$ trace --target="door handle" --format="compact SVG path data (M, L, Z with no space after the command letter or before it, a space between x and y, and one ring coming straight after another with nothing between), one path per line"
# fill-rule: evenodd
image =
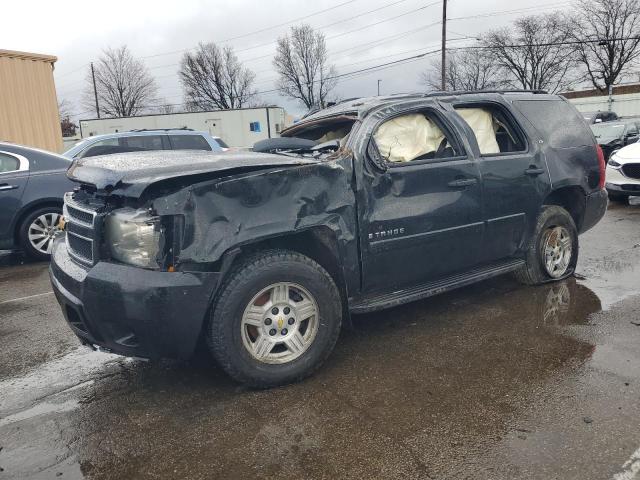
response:
M450 182L447 185L452 188L460 188L469 186L473 185L477 183L477 179L475 178L467 178L465 179L457 179Z
M0 185L0 191L4 191L16 189L19 187L17 185L1 184Z
M546 171L542 168L539 168L535 166L531 165L528 169L525 170L525 174L531 176L537 176L542 174Z

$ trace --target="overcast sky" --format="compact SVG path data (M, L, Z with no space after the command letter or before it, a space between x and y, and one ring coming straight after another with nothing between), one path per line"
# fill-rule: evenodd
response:
M135 56L143 59L159 86L159 96L167 103L178 104L184 101L177 74L178 64L184 49L192 48L199 42L215 42L232 45L243 62L256 73L256 90L273 90L275 74L271 63L277 37L283 35L291 25L303 21L325 33L331 62L339 73L351 72L439 48L440 35L441 1L425 0L327 0L211 1L119 0L61 3L48 0L23 0L3 4L3 21L0 30L0 48L50 54L58 56L54 74L59 98L67 100L81 118L93 118L93 112L87 112L80 101L89 62L98 58L103 48L126 44ZM548 0L484 0L448 0L448 30L449 46L462 46L474 40L461 37L473 37L489 29L504 26L521 15L548 12L568 6L568 2L552 2ZM381 79L381 94L419 90L418 73L429 67L431 57L342 80L336 86L337 95L343 98L376 94L377 80ZM266 93L261 96L264 101L282 106L295 116L304 111L299 105L274 93Z

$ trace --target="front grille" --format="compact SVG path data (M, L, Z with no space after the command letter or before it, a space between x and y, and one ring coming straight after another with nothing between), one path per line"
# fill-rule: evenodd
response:
M640 179L640 163L631 163L622 166L622 170L625 176L630 177L628 178Z
M73 199L73 193L66 193L64 199L64 213L66 221L66 241L68 252L73 259L82 264L89 266L93 266L98 260L98 213L95 207L80 203Z
M68 204L67 205L67 211L70 217L77 221L90 225L92 226L94 213L76 208Z
M93 261L93 241L88 239L83 238L75 235L73 233L67 232L67 243L69 250L73 252L77 256L88 261Z

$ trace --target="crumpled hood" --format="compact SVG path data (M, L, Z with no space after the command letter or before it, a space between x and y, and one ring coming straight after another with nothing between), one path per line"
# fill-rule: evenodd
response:
M100 190L132 197L139 197L148 186L159 181L187 176L229 171L238 169L244 171L272 167L302 165L316 163L316 160L279 155L248 152L210 152L185 150L183 151L157 151L135 152L98 156L75 160L67 171L67 176L73 181L94 186Z

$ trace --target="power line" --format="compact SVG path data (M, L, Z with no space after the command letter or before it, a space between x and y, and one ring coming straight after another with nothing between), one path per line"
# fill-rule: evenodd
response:
M336 9L345 5L353 3L358 0L350 0L322 10L317 11L307 15L303 16L281 23L243 34L218 41L218 43L224 43L249 36L293 23ZM140 57L142 59L168 55L192 50L195 47L183 49Z
M531 7L524 7L516 9L485 13L486 14L478 14L458 17L454 17L447 19L451 21L458 20L474 19L477 18L484 18L515 13L521 13L527 11L533 10L537 11L543 8L552 7L556 7L570 5L572 2L561 2L559 3L552 3L539 5Z
M90 64L88 63L86 63L82 65L73 70L60 74L56 75L57 78L63 78L84 68Z
M441 2L436 1L404 13L369 24L335 35L326 37L325 39L329 40L353 33L384 23L396 20L396 19L418 12ZM348 19L335 22L316 28L320 30L327 28L337 24L343 23L347 20L351 20L373 12L381 10L403 2L407 0L399 0L378 8L359 14ZM269 42L237 50L234 53L238 53L276 44L278 42L272 41ZM181 63L172 63L163 65L148 67L149 70L177 66ZM273 52L268 54L241 61L244 63L272 56Z

